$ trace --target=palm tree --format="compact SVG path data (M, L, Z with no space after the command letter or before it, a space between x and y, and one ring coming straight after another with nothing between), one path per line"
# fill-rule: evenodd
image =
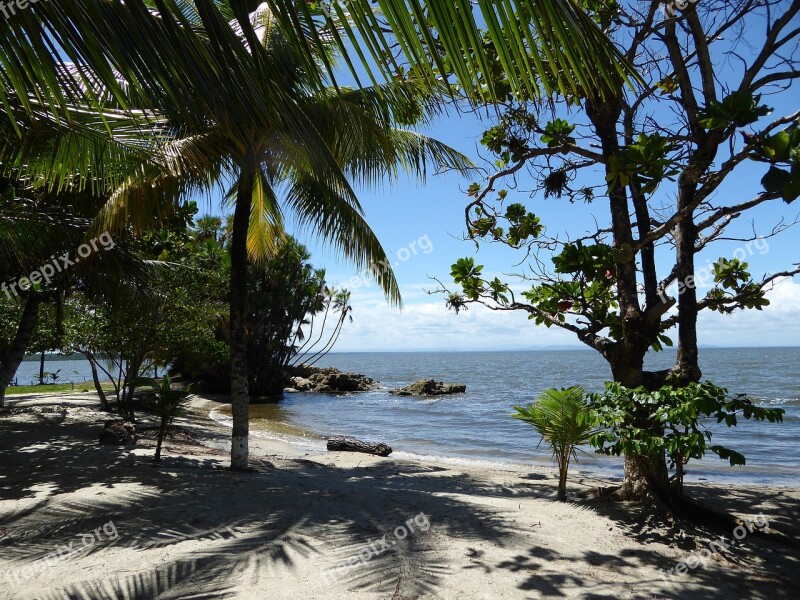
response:
M506 85L518 98L535 97L551 88L578 96L594 96L618 89L620 79L633 71L577 0L346 0L325 0L312 4L302 0L265 0L270 14L274 15L292 48L296 51L316 87L321 87L323 75L333 76L333 64L325 59L322 72L313 68L331 43L343 55L351 73L358 78L360 66L374 84L380 78L391 80L404 64L434 90L443 77L456 82L471 98L498 99L505 95L488 72L504 71ZM237 91L217 79L217 65L240 55L242 46L223 25L236 18L249 44L256 46L256 33L245 23L262 0L128 0L124 3L89 0L61 0L35 3L0 21L0 49L4 56L0 73L0 108L12 120L19 111L34 113L41 110L67 117L70 100L103 83L99 101L112 95L124 104L132 97L169 96L174 104L193 96L198 75L224 95ZM613 7L598 2L600 21L613 18ZM188 119L202 119L206 113L191 113L198 103L190 102L183 115ZM79 81L67 73L66 61L78 65ZM252 74L239 72L239 82Z
M534 404L526 407L515 406L516 413L512 416L533 426L542 437L542 441L549 443L559 469L558 501L566 502L566 488L567 474L571 458L577 458L576 447L587 442L595 432L590 421L587 417L589 411L585 392L579 385L564 389L549 388L543 391L536 399Z
M210 215L206 215L196 220L196 237L198 240L211 239L216 242L222 229L222 218L220 217Z
M157 433L156 447L154 462L160 462L163 441L166 436L169 427L193 394L191 386L180 388L174 388L171 378L166 373L160 382L155 378L139 378L134 382L137 386L149 388L153 394L145 399L146 406L159 418L159 425Z
M224 63L224 70L216 75L224 82L237 82L236 94L220 95L198 78L196 91L179 106L170 105L167 94L156 95L165 105L154 105L152 114L163 115L176 139L164 144L161 170L146 169L143 177L131 178L112 195L98 221L98 229L124 226L134 214L151 215L158 205L172 205L187 191L220 179L235 182L228 194L234 206L230 243L231 265L230 317L231 371L231 394L233 421L231 465L235 470L248 466L248 392L245 323L247 311L247 269L249 262L260 260L274 251L287 213L303 228L309 228L324 238L360 268L372 271L391 301L400 304L400 294L392 272L376 266L389 263L384 250L366 222L350 181L368 185L404 170L424 178L428 165L455 169L465 174L471 167L469 160L445 145L396 125L421 121L435 113L436 106L416 82L402 82L355 90L340 88L318 93L310 82L322 73L309 74L300 57L287 42L277 20L268 10L260 10L242 27L237 23L223 25L231 35L242 29L258 33L255 45L243 31L238 55ZM182 120L186 104L196 102L195 114L205 113L205 119ZM316 70L324 69L321 59Z
M158 0L152 10L142 1L100 3L89 0L64 0L57 3L40 3L1 22L0 109L16 129L19 117L35 122L42 117L74 141L74 127L90 110L103 114L94 129L110 133L116 154L138 151L118 142L120 128L104 114L111 98L132 117L134 130L152 133L153 144L164 141L165 130L180 140L166 143L158 161L148 160L135 176L124 168L113 174L126 179L110 200L99 223L121 225L125 219L139 230L188 191L204 187L223 173L233 178L235 202L231 248L231 315L233 431L232 469L247 466L247 403L244 322L247 261L268 251L283 214L275 188L289 182L283 205L293 212L301 225L313 228L361 267L372 268L386 257L365 221L348 179L370 182L378 173L404 166L423 174L426 161L465 165L446 147L408 132L396 132L389 126L418 119L407 110L419 105L421 93L445 89L440 80L455 75L471 97L497 97L491 80L480 75L491 70L469 1L379 0L380 7L418 81L415 85L382 84L368 90L348 91L335 87L320 101L317 94L332 73L330 44L345 52L345 60L355 74L346 46L352 43L364 64L369 53L390 82L401 70L367 0L348 3L349 14L335 4L336 21L310 13L305 1L269 0L268 9L249 15L256 2ZM622 68L611 45L571 0L519 0L517 12L500 9L498 4L480 0L479 7L497 57L507 72L509 85L522 96L534 95L549 82L586 94L617 87ZM98 169L52 169L42 181L50 187L71 178L96 184ZM374 270L389 298L400 302L393 273ZM347 140L373 140L368 152ZM80 112L72 109L89 94L89 106ZM103 155L88 157L103 164Z
M353 322L352 313L353 308L350 302L351 292L345 289L339 290L326 288L326 292L329 294L326 302L324 319L320 329L320 333L316 341L308 347L302 356L298 353L298 358L302 358L304 364L310 367L314 365L333 348L342 330L344 324L348 319ZM325 325L329 311L339 314L332 330L322 348L307 356L316 345L322 338L325 331Z

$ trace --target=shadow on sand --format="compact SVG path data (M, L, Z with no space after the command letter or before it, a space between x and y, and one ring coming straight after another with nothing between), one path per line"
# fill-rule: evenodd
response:
M77 583L64 584L39 597L69 599L230 598L276 566L304 581L312 589L325 590L324 568L339 565L385 535L395 544L362 565L333 575L351 592L370 592L374 597L425 598L443 592L443 578L476 569L486 574L487 598L492 596L488 581L511 573L522 574L515 597L564 597L564 586L582 591L580 598L612 598L585 567L627 571L647 564L662 570L670 567L662 554L649 550L596 552L565 556L538 545L521 554L531 537L468 498L555 498L555 485L534 477L516 477L517 483L498 485L439 467L387 460L360 468L336 468L309 461L282 461L280 469L267 459L255 460L255 473L232 473L224 468L224 456L169 456L158 466L139 453L97 445L98 425L71 421L60 406L41 406L24 420L0 418L0 451L2 455L0 531L0 556L15 566L42 560L59 544L113 521L120 537L96 544L85 552L98 555L98 566ZM696 589L688 596L663 581L640 581L630 591L630 598L683 597L796 597L798 551L756 538L738 563L723 564L721 569L696 569L689 575ZM597 511L645 545L652 541L669 542L661 531L633 509L603 502L575 504L575 509ZM120 552L140 553L167 549L169 558L147 571L112 573L104 572L100 552L112 545ZM433 526L430 531L395 540L393 530L423 512ZM456 565L441 548L452 536L471 543L469 553ZM798 505L778 496L770 498L781 520L796 521ZM741 493L733 499L750 513L764 498ZM486 560L481 544L491 544L508 558ZM294 568L298 558L321 565L318 573ZM749 561L756 555L772 557L762 568ZM180 546L188 542L201 544L188 553ZM770 570L774 573L769 590L759 588L767 583Z

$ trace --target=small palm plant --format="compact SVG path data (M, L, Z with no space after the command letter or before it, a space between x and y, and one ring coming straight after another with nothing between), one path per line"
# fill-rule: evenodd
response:
M173 390L171 378L165 374L160 382L154 378L138 378L135 383L137 387L148 387L153 389L154 394L145 400L146 406L160 418L154 462L161 461L161 452L162 444L168 428L185 403L192 395L191 386Z
M533 426L542 437L542 441L547 441L550 445L559 469L558 501L566 502L566 485L568 468L571 458L577 459L576 447L587 442L596 431L592 429L592 424L589 418L589 410L585 391L579 386L559 389L551 388L545 390L536 398L535 403L526 407L514 406L516 412L512 416Z

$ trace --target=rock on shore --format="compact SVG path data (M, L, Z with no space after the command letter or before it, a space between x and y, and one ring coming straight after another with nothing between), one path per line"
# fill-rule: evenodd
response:
M344 392L367 391L378 388L378 382L361 374L346 372L342 372L335 368L331 367L326 368L301 365L294 368L290 381L291 391Z
M458 384L438 382L432 379L430 380L420 380L405 387L390 391L391 394L406 396L412 395L417 396L428 396L461 393L466 391L466 384Z

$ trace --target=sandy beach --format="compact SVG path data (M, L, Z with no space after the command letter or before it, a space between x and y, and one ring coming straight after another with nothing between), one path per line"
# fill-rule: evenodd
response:
M0 478L0 598L28 599L253 598L412 598L473 599L526 598L795 598L800 580L798 537L799 490L764 486L691 484L689 494L755 525L735 531L702 527L643 512L640 506L581 498L583 493L608 483L585 477L570 481L568 503L555 503L556 481L554 470L541 468L499 470L431 461L412 461L345 453L312 453L275 440L251 437L252 472L233 473L228 470L228 429L207 417L219 403L195 397L188 414L176 421L178 433L166 442L162 464L152 463L153 440L140 440L136 447L101 447L96 440L108 416L91 393L65 396L10 397L0 416L0 444L4 458Z

